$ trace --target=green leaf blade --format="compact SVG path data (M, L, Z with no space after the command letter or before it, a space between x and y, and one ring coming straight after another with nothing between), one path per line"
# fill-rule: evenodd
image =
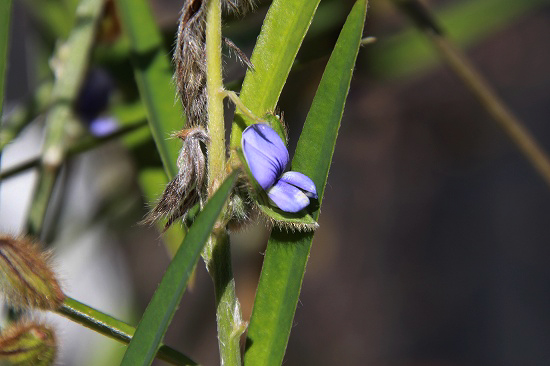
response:
M250 61L254 64L255 71L248 71L244 80L240 95L242 102L258 117L274 110L297 53L310 25L320 0L274 0L270 7ZM236 113L235 120L233 124L231 138L231 148L240 147L240 141L243 130L251 123L242 113Z
M248 332L247 347L244 360L246 365L278 365L282 363L294 315L313 238L313 233L291 233L274 229L270 238L266 252ZM293 161L293 169L310 176L317 186L320 203L322 199L346 97L348 92L352 73L359 47L366 13L367 0L358 0L347 19L324 73L304 126ZM318 210L312 215L316 219L319 214Z
M176 92L172 79L172 72L170 61L167 56L168 52L163 48L161 35L154 21L151 10L147 2L143 0L118 0L117 4L120 11L123 27L130 40L132 51L132 62L134 66L136 79L141 97L146 107L149 123L154 140L169 179L173 178L177 173L177 167L176 160L179 153L180 144L178 140L169 138L173 132L182 128L185 122L181 108L175 99Z
M233 172L225 181L214 195L208 202L204 209L199 215L187 234L182 244L171 262L146 310L122 361L121 366L150 365L177 308L192 272L203 248L236 180L237 172Z

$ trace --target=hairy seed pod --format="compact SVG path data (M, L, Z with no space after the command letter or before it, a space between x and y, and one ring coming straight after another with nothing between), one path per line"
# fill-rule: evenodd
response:
M57 352L57 347L55 333L51 328L43 325L32 323L22 323L9 326L0 336L0 364L5 364L1 361L5 361L10 365L29 366L27 365L38 366L47 366L54 365Z
M206 86L206 41L205 32L206 10L206 1L200 0L187 0L183 6L179 23L176 45L173 56L175 67L175 73L174 77L179 95L181 99L187 118L187 127L193 127L199 125L205 126L206 118L207 99Z
M175 49L173 55L173 60L175 67L174 79L187 117L187 127L194 127L198 125L206 126L207 117L206 110L208 102L206 88L206 75L207 71L206 60L206 38L205 33L207 0L186 0L182 8L179 23ZM249 0L222 0L222 4L226 10L240 14L253 7L253 2ZM224 39L225 43L234 50L236 55L247 64L252 66L246 57L231 41Z
M202 203L205 194L206 172L206 158L203 152L201 145L207 143L209 139L205 130L201 126L176 132L173 136L179 138L184 142L177 161L179 171L175 178L167 185L159 201L153 209L141 223L150 224L166 217L168 220L163 231L166 231L171 224L180 218L184 219L189 209L198 203Z
M20 308L30 307L46 310L53 310L59 308L63 302L65 296L62 291L54 273L49 264L49 256L38 249L37 245L24 238L18 238L2 235L0 239L0 289L10 305Z

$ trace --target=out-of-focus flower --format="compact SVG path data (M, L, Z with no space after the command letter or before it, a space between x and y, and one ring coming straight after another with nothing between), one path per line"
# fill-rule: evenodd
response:
M272 202L283 211L292 213L300 211L310 204L310 198L318 198L314 182L304 174L293 171L284 172L289 162L289 153L281 137L267 124L253 124L245 129L242 135L242 147L245 158L252 174L258 183L266 192Z
M109 102L115 86L113 80L107 71L99 68L92 68L88 73L80 89L74 108L76 113L84 124L94 136L99 137L106 136L114 132L118 127L118 121L113 117L103 115L109 104Z
M37 245L24 238L16 238L5 235L0 235L0 290L9 304L18 308L23 308L27 307L48 310L54 310L61 306L65 298L58 281L48 262L48 255L38 249Z
M0 337L0 364L4 365L4 361L11 365L18 365L22 366L26 365L47 366L54 365L57 351L56 338L53 330L46 326L33 323L24 323L22 324L16 324L4 329Z
M93 136L100 137L107 136L115 132L118 128L118 124L117 120L113 117L106 116L102 117L100 116L91 121L89 125L89 129Z
M97 68L92 68L88 73L80 89L75 105L75 110L78 115L88 123L98 117L107 107L114 88L114 83L110 75L105 70Z

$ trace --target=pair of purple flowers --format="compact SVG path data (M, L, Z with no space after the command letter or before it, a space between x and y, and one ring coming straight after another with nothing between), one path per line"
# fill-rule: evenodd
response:
M266 124L252 124L245 129L242 135L242 149L247 163L253 176L260 186L266 191L269 198L275 205L283 211L293 213L300 211L309 205L311 198L318 198L314 182L307 176L299 172L285 170L289 162L289 154L285 144L276 131Z

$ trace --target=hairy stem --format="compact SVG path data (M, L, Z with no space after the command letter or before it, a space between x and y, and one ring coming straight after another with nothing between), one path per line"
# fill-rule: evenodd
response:
M125 344L130 342L135 331L135 328L128 324L90 307L70 297L66 297L61 308L57 310L57 313L75 322L85 326L99 333ZM178 351L162 344L157 353L157 357L173 365L197 365L197 363Z
M220 363L224 366L241 366L240 341L240 336L244 333L247 324L242 319L240 305L235 293L235 283L232 271L229 236L223 228L217 228L212 234L203 253L203 257L207 265L208 271L214 283L216 299L216 315L218 335L218 340L220 352Z
M220 219L216 225L212 234L203 252L203 258L214 284L217 304L216 313L221 364L225 366L241 366L241 359L239 343L240 337L244 330L241 315L240 305L236 296L234 280L232 270L229 237ZM226 154L223 104L224 94L222 75L221 50L221 5L220 0L208 0L206 33L207 82L208 104L208 128L210 139L208 151L208 195L212 196L226 175Z
M221 7L220 0L209 0L208 7L206 33L207 73L208 115L208 130L211 141L208 150L209 193L209 197L213 194L223 179L225 174L225 131L224 127L223 94L222 68L221 57Z

